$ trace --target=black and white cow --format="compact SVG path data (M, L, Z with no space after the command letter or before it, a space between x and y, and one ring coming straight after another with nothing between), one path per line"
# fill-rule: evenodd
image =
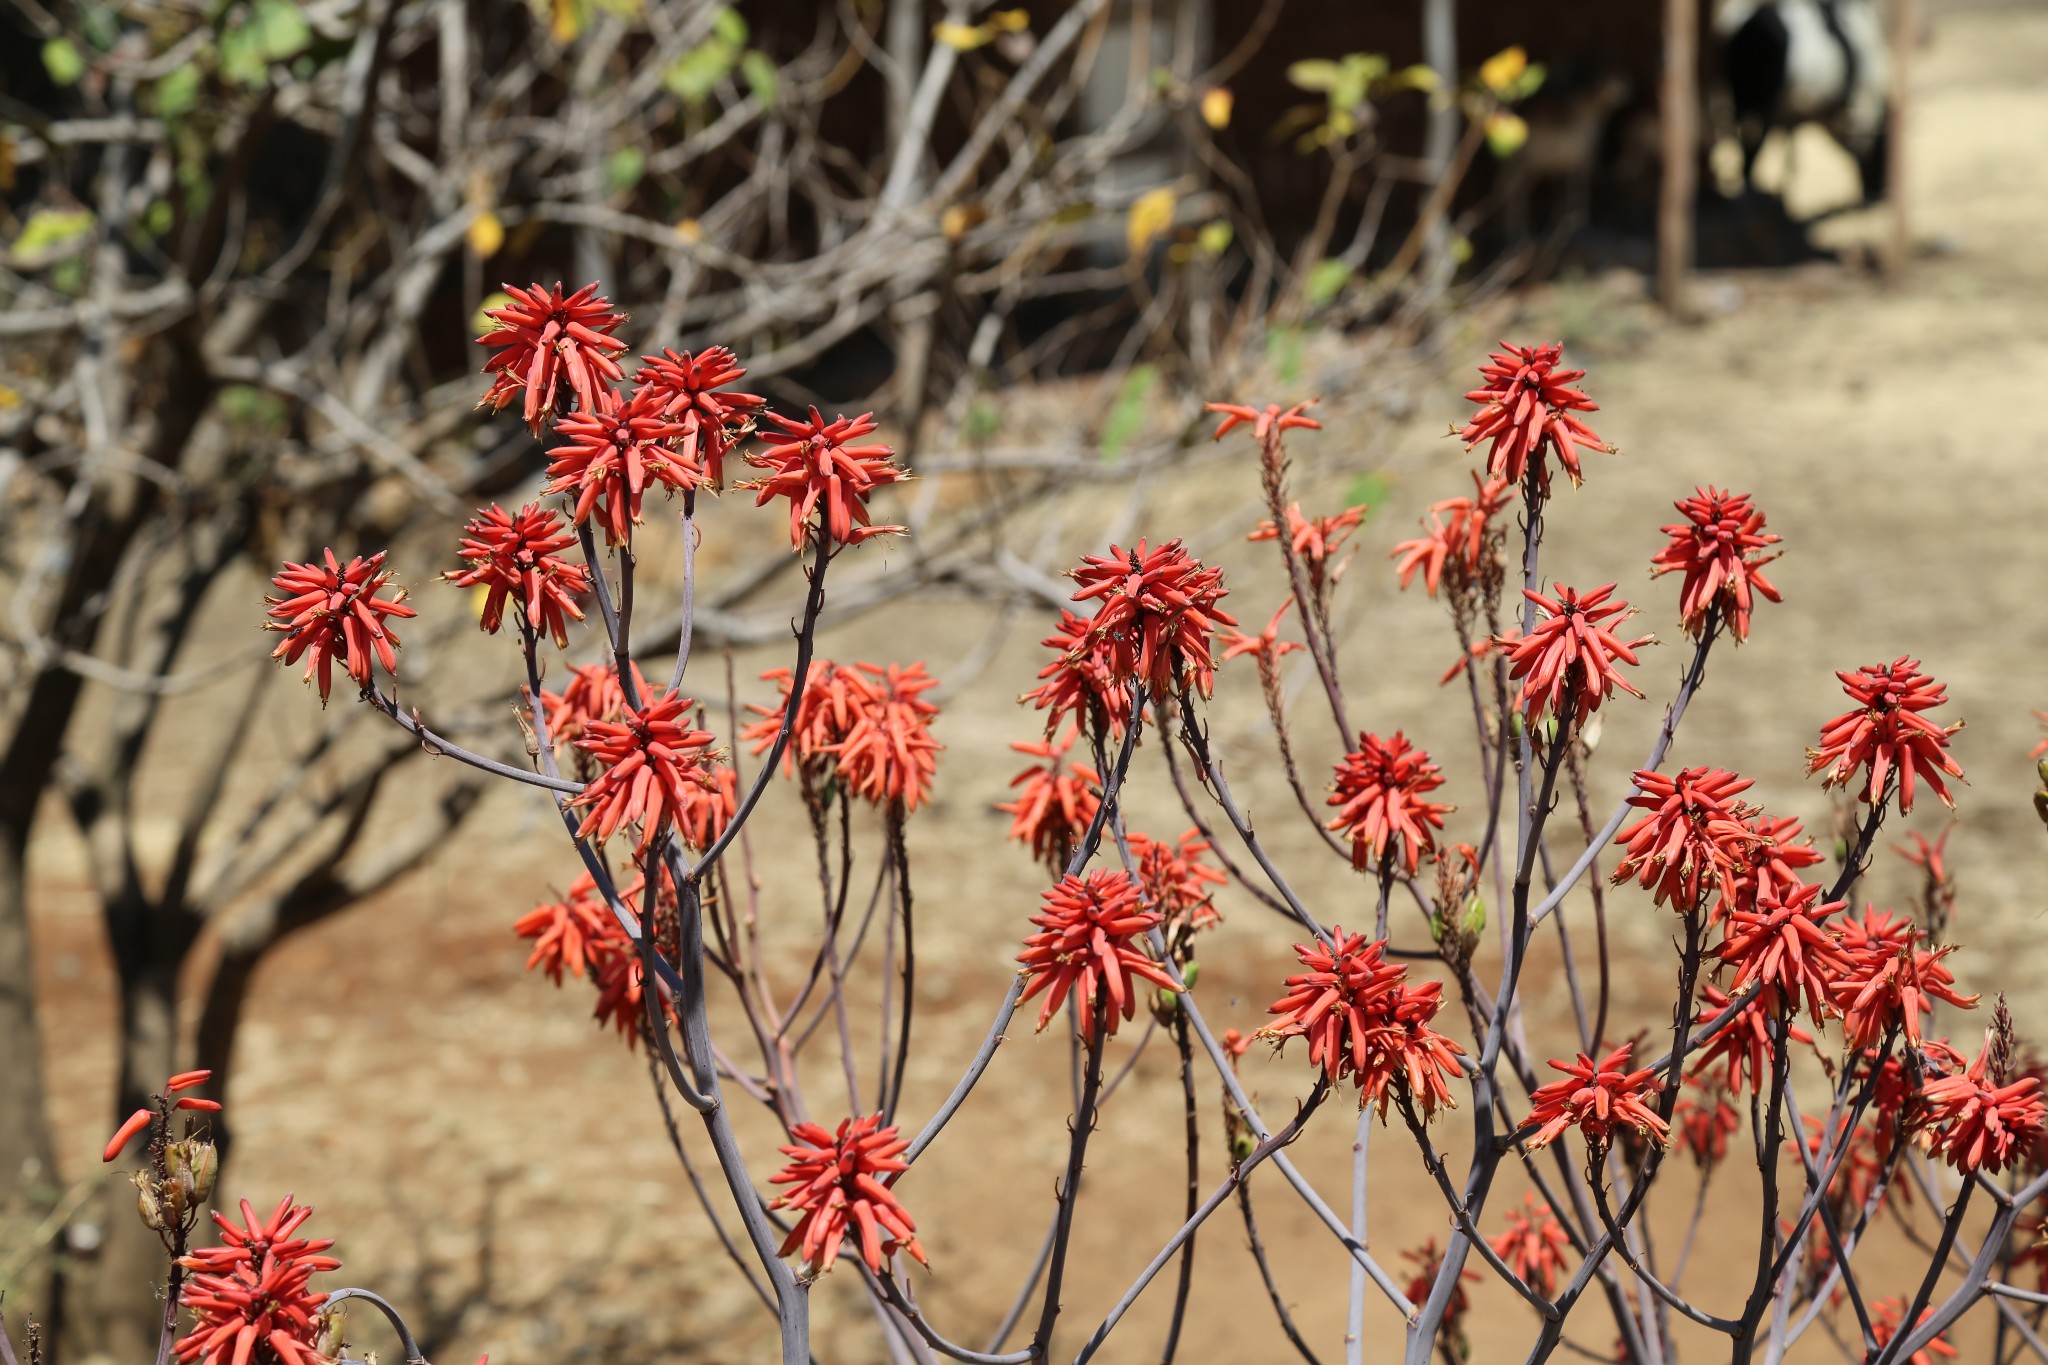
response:
M1723 71L1732 98L1743 157L1743 183L1750 188L1756 155L1772 129L1789 131L1804 123L1821 123L1852 156L1859 170L1864 203L1883 198L1890 122L1888 52L1882 26L1870 0L1725 0L1714 17Z

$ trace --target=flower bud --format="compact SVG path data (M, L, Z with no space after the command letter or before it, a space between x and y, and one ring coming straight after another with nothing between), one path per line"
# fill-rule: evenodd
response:
M1198 961L1190 960L1185 965L1182 971L1182 979L1186 988L1192 990L1196 983L1200 973L1200 966Z
M184 1197L183 1202L188 1206L202 1202L210 1196L217 1171L218 1157L213 1143L197 1138L187 1138L166 1148L166 1161L173 1179Z
M1256 1143L1249 1131L1241 1131L1232 1138L1232 1154L1235 1161L1241 1162L1249 1158L1255 1149Z

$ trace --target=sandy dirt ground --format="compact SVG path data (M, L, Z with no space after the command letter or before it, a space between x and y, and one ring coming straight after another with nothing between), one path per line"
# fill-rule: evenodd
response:
M2036 5L1940 11L1916 70L1914 225L1926 250L1897 285L1834 265L1705 279L1697 325L1663 323L1626 278L1564 282L1495 309L1445 341L1443 366L1395 375L1353 342L1311 340L1287 398L1322 393L1327 429L1297 442L1297 492L1311 509L1333 510L1369 474L1377 503L1343 594L1342 664L1360 724L1408 733L1443 758L1466 821L1480 805L1469 724L1435 685L1456 646L1438 605L1397 591L1385 556L1433 500L1463 490L1467 461L1439 432L1463 411L1464 376L1493 336L1564 337L1602 405L1598 428L1625 453L1593 458L1586 488L1559 499L1547 577L1586 586L1617 579L1665 640L1641 670L1653 702L1615 705L1595 762L1594 806L1618 800L1684 663L1671 584L1644 577L1672 499L1707 481L1752 491L1784 539L1783 605L1762 608L1752 642L1717 657L1675 755L1752 774L1767 806L1827 831L1830 801L1804 774L1802 748L1843 703L1832 672L1911 653L1949 685L1967 785L1950 853L1963 885L1955 966L1969 989L2006 989L2024 1033L2048 1037L2048 841L2029 807L2036 707L2048 706L2048 498L2035 415L2048 388L2048 260L2039 249L2048 188L2039 142L2048 125L2048 9ZM445 1359L743 1362L765 1359L766 1319L716 1247L663 1134L643 1059L589 1025L584 992L525 977L509 921L575 870L541 805L501 794L449 855L375 903L291 941L264 966L232 1093L242 1142L230 1192L269 1201L292 1189L340 1242L345 1281L379 1288L425 1321ZM938 801L913 824L921 923L918 1040L904 1112L916 1119L940 1100L986 1028L1042 879L991 810L1036 725L1012 702L1037 666L1038 616L1003 631L984 609L958 601L887 610L825 640L833 654L928 659L938 675L992 647L985 669L947 698ZM1066 1043L1018 1024L972 1104L903 1186L935 1266L915 1282L942 1330L982 1345L1039 1245L1065 1149L1070 1098ZM1065 1359L1181 1218L1180 1095L1170 1047L1154 1043L1106 1110L1090 1159L1058 1352ZM66 1172L85 1176L105 1133L105 958L64 835L41 852L38 933ZM1224 753L1277 853L1326 923L1370 916L1369 888L1317 845L1279 784L1255 684L1240 663L1228 671L1212 717ZM1248 460L1152 480L1138 530L1184 536L1228 568L1241 617L1262 622L1280 593L1268 547L1244 545L1258 486ZM1289 1359L1233 1216L1206 1227L1181 1360L1228 1365ZM1292 1307L1323 1360L1342 1360L1347 1276L1341 1251L1272 1177L1256 1181L1260 1219ZM1202 1006L1216 1027L1254 1028L1292 960L1283 926L1236 890L1221 897L1228 922L1203 946ZM1616 1034L1668 1026L1669 922L1638 895L1616 893ZM1369 1243L1388 1264L1447 1224L1399 1128L1373 1131ZM799 812L782 786L751 837L770 924L799 944L816 917ZM1685 1284L1725 1312L1747 1287L1752 1190L1718 1176ZM882 1360L875 1325L844 1271L819 1286L813 1316L821 1361ZM1535 1321L1505 1288L1474 1287L1473 1360L1520 1360ZM1335 1204L1348 1202L1352 1117L1340 1105L1317 1116L1298 1159ZM1309 1086L1306 1058L1253 1051L1244 1074L1268 1114L1286 1117ZM1058 545L1077 551L1131 526L1120 490L1065 505ZM1531 967L1530 1028L1546 1056L1571 1045L1554 958ZM1103 1361L1156 1360L1171 1292L1163 1281L1140 1304ZM1326 773L1337 738L1306 675L1295 677L1294 729L1309 771ZM1133 790L1134 825L1169 835L1183 827L1151 745ZM1872 1292L1910 1294L1915 1257L1890 1237L1865 1252ZM1060 424L1108 399L1085 388L1018 400L1012 421ZM1689 1176L1662 1193L1652 1227L1669 1260L1693 1206ZM1205 1184L1223 1172L1217 1084L1201 1079ZM1392 1359L1400 1322L1376 1295L1367 1316L1367 1360ZM808 1085L820 1117L845 1104L835 1068L822 1058ZM1905 899L1907 870L1886 854L1868 886L1878 901ZM1613 1333L1597 1304L1573 1320L1575 1340L1605 1351ZM771 1165L772 1133L753 1112L743 1128L758 1174ZM1456 1114L1435 1130L1458 1166L1466 1125ZM1948 814L1929 801L1904 826L1934 835ZM1793 1358L1828 1361L1838 1352L1816 1330ZM1882 225L1867 215L1832 230L1874 237ZM1488 1224L1521 1196L1513 1172ZM737 664L744 680L774 661L751 653ZM1986 1358L1974 1328L1964 1358Z

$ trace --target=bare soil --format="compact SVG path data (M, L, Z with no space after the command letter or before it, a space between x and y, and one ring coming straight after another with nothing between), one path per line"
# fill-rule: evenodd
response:
M1297 493L1311 509L1334 510L1364 472L1382 489L1344 592L1343 659L1355 718L1376 731L1401 727L1444 760L1468 823L1481 805L1462 700L1435 685L1456 648L1437 603L1397 592L1385 555L1434 500L1463 490L1466 462L1442 433L1473 361L1495 336L1564 337L1603 407L1596 426L1623 449L1557 502L1546 575L1576 585L1618 580L1666 640L1641 669L1652 703L1617 704L1604 727L1593 786L1596 811L1619 797L1684 663L1670 584L1643 575L1671 501L1702 482L1752 491L1784 539L1783 605L1762 607L1752 642L1718 656L1674 756L1754 775L1757 797L1827 839L1831 803L1805 774L1801 748L1842 704L1833 671L1911 653L1949 685L1967 786L1949 854L1963 885L1955 966L1968 989L2006 990L2025 1033L2048 1028L2048 840L2029 807L2036 707L2048 706L2048 497L2037 414L2048 388L2048 260L2039 248L2048 195L2039 142L2048 121L2048 9L2019 6L1941 10L1915 71L1913 225L1924 252L1896 284L1838 265L1702 280L1702 321L1662 322L1629 276L1563 283L1500 306L1445 341L1442 367L1398 373L1353 341L1313 339L1283 398L1322 393L1326 430L1297 441ZM378 901L284 945L263 968L233 1087L240 1145L228 1194L311 1201L348 1262L339 1279L377 1288L427 1322L445 1359L744 1362L767 1359L767 1319L718 1249L663 1133L643 1058L589 1024L585 992L526 977L509 921L575 871L542 805L501 793L449 854ZM937 804L913 823L920 917L918 1044L903 1112L915 1121L940 1100L986 1028L1042 880L991 809L1017 765L1005 746L1037 729L1012 701L1035 670L1042 617L1004 626L973 603L941 600L883 611L824 641L844 656L925 658L943 679L999 631L987 668L947 698ZM915 1283L941 1329L981 1346L1038 1249L1072 1108L1066 1042L1019 1023L973 1102L903 1186L936 1268ZM1156 1040L1106 1110L1089 1163L1059 1349L1070 1354L1181 1218L1180 1094L1171 1048ZM64 832L39 851L39 947L66 1174L88 1176L106 1128L111 1008L100 936ZM1326 923L1369 916L1369 888L1319 847L1280 784L1254 682L1233 664L1214 710L1215 732L1265 834ZM1140 532L1183 536L1226 565L1245 621L1264 622L1281 590L1266 548L1241 543L1255 516L1256 474L1248 462L1211 463L1148 487ZM1289 1359L1232 1214L1207 1225L1180 1359L1205 1365ZM1292 1307L1323 1360L1341 1360L1347 1292L1343 1254L1274 1177L1255 1181L1261 1225ZM1286 930L1234 889L1204 954L1199 996L1214 1025L1253 1029L1291 963ZM767 922L796 960L817 913L794 793L778 788L750 840ZM1669 1027L1670 923L1628 891L1616 893L1616 1035ZM1370 1244L1389 1265L1448 1221L1401 1131L1373 1129ZM1718 1175L1684 1283L1709 1307L1729 1312L1748 1286L1755 1176ZM850 1274L838 1273L816 1292L818 1357L837 1363L884 1359ZM1473 1360L1520 1360L1535 1322L1505 1288L1474 1285ZM1353 1120L1339 1105L1312 1123L1297 1158L1335 1205L1346 1205ZM1046 562L1134 529L1116 491L1069 501ZM1531 1030L1544 1056L1572 1048L1561 973L1546 959L1531 968ZM1309 1086L1304 1057L1250 1055L1245 1075L1269 1115L1284 1119ZM1156 1360L1172 1288L1162 1278L1099 1360ZM1060 431L1110 397L1082 387L1014 398L1009 421ZM1302 674L1292 724L1308 771L1326 772L1338 739ZM1916 1253L1889 1234L1859 1257L1873 1293L1911 1294ZM1180 830L1156 752L1147 746L1133 823L1166 835ZM1668 1265L1694 1203L1684 1174L1663 1195L1652 1226ZM1202 1077L1204 1184L1224 1172L1217 1084ZM1375 1294L1367 1314L1366 1359L1391 1359L1401 1324ZM820 1057L807 1092L821 1119L846 1103L834 1063ZM1798 200L1827 193L1828 151L1801 146ZM1887 854L1868 885L1879 902L1908 896L1907 870ZM1613 1337L1597 1304L1574 1320L1574 1339L1604 1351ZM757 1175L772 1167L773 1133L743 1113ZM1830 225L1839 240L1877 240L1882 220L1862 213ZM1454 1114L1434 1130L1458 1167L1467 1126ZM1934 835L1949 815L1930 800L1903 826ZM1966 1361L1988 1358L1983 1314L1961 1337ZM1836 1350L1816 1329L1793 1359L1828 1360ZM743 680L776 661L764 651L737 660ZM1487 1223L1521 1198L1515 1172Z

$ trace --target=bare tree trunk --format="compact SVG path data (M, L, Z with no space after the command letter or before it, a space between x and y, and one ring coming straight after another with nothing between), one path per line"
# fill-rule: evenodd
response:
M1663 65L1660 98L1663 147L1658 226L1658 295L1666 311L1681 317L1686 313L1685 281L1693 260L1693 223L1696 186L1697 55L1698 21L1697 0L1665 0Z
M0 1225L21 1228L25 1237L44 1221L59 1197L59 1175L48 1121L27 909L26 826L0 826L0 1038L6 1038L10 1058L7 1083L0 1086ZM27 1261L27 1273L12 1287L18 1296L9 1306L48 1318L55 1300L54 1276L49 1262L37 1257ZM31 1248L0 1244L0 1253L18 1254Z
M1442 89L1455 90L1459 81L1457 37L1456 0L1423 0L1422 30L1424 63L1436 72ZM1459 110L1453 99L1431 109L1423 156L1435 185L1451 174L1451 164L1459 135ZM1453 271L1448 224L1452 216L1446 211L1431 229L1422 287L1425 298L1431 302L1447 288Z
M1890 99L1886 152L1886 184L1890 219L1885 268L1895 278L1904 272L1910 256L1910 224L1907 209L1909 163L1905 141L1911 125L1909 92L1910 60L1919 37L1918 4L1913 0L1893 0L1892 31L1890 36L1892 89Z

